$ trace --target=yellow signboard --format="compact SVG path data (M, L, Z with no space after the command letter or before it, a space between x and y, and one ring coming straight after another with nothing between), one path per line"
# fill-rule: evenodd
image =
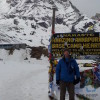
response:
M64 49L67 48L71 51L72 54L85 55L100 55L100 33L56 33L58 34L54 34L52 37L51 42L51 50L52 54L54 57L58 57L62 56Z

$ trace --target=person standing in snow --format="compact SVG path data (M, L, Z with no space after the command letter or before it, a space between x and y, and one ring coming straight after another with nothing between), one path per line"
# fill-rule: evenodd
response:
M80 79L80 74L78 65L75 59L73 59L70 57L70 53L68 49L65 49L64 52L64 57L61 59L59 61L57 65L56 72L56 84L59 85L60 85L60 100L65 100L66 91L66 87L67 88L69 95L69 100L75 100L74 95L75 97L74 89L74 85L78 83L79 83Z

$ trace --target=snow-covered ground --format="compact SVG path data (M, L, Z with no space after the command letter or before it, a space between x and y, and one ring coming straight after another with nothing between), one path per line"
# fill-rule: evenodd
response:
M2 13L6 13L9 9L9 4L7 4L6 0L0 0L0 7L1 5L0 10L0 15Z
M8 52L4 50L0 50L0 68L0 100L48 100L48 68L49 65L48 58L46 58L42 57L41 60L32 59L32 58L29 59L25 61L26 60L22 60L25 58L25 54L24 50L21 50L21 52L15 51L13 55L8 56Z
M49 100L48 95L48 76L48 68L49 64L48 59L47 57L42 56L40 60L36 60L35 58L30 58L30 49L28 48L26 49L21 49L20 51L18 50L14 50L13 55L9 55L9 51L7 50L0 49L0 100ZM98 94L100 90L98 89L94 91L94 90L95 89L90 86L83 88L78 91L78 93L83 93L89 96L93 96L93 100L99 100L99 94ZM77 60L78 63L86 63L84 62L90 63L95 61L92 60ZM80 65L80 71L87 69L89 68L82 68ZM86 90L87 88L92 91L88 92ZM27 57L29 59L25 60L23 60ZM57 95L59 96L59 90ZM68 100L68 97L66 97L66 100ZM76 98L75 96L76 100L78 100L77 97ZM94 97L95 96L97 97ZM95 98L97 99L94 99Z

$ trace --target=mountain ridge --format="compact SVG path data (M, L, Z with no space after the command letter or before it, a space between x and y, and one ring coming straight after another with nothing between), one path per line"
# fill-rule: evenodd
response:
M51 34L52 16L52 7L55 6L56 8L56 18L55 29L55 33L59 33L76 32L85 32L83 33L90 32L99 32L100 30L100 23L87 17L86 15L81 14L81 12L68 0L8 0L7 2L9 1L10 10L5 14L4 13L4 17L1 21L0 19L0 24L5 26L7 30L1 29L0 30L4 32L4 34L11 35L9 36L15 37L16 40L23 43L23 42L29 45L34 46L47 46L49 43L49 39ZM7 23L7 26L4 25ZM35 45L34 43L35 41ZM90 28L91 27L93 28Z

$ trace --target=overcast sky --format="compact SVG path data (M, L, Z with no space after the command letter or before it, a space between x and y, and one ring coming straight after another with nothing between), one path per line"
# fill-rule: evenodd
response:
M83 13L87 15L89 17L93 16L97 13L100 13L100 0L71 0L74 5Z

